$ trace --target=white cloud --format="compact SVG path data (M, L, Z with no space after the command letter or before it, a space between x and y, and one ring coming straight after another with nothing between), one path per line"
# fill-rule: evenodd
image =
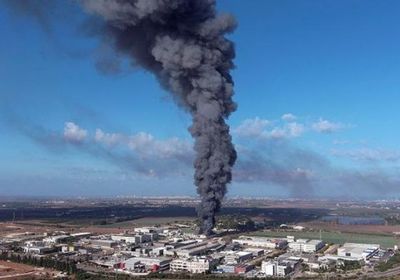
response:
M79 126L72 122L66 122L64 128L64 139L68 141L76 143L80 143L84 141L88 135L87 130L80 128Z
M253 119L246 119L237 127L233 131L234 134L240 137L249 138L256 137L254 138L271 139L295 138L301 136L306 132L311 130L326 134L335 132L349 126L336 122L332 122L322 118L316 121L309 123L304 123L296 121L297 117L290 113L282 115L280 119L271 121L257 117Z
M253 119L247 119L242 122L234 131L237 135L244 137L252 137L261 135L266 127L270 125L271 123L270 121L265 119L261 119L257 117Z
M127 135L119 133L109 133L97 128L94 138L94 140L98 143L104 144L108 146L118 146L122 148L127 148L142 158L157 158L168 159L178 158L182 160L191 158L193 154L193 151L191 142L174 137L166 139L157 139L149 133L141 132L131 135Z
M281 119L285 121L292 122L290 121L294 121L298 118L296 116L290 113L285 113L287 114L282 115Z
M300 136L304 133L305 129L304 125L299 123L293 122L288 124L287 124L282 127L277 127L273 128L269 133L268 131L264 132L264 136L268 138L282 139L283 138L295 138Z
M305 129L304 125L303 124L295 123L297 122L292 122L293 123L289 123L287 126L288 133L290 137L298 137L302 135L304 133Z
M95 141L109 145L115 145L121 143L123 137L121 134L115 133L107 133L105 132L100 129L96 129L95 136Z
M282 128L275 128L270 131L271 132L266 132L262 135L266 138L272 138L277 139L286 138L287 135L285 130Z
M316 122L312 124L313 131L314 130L321 133L332 133L337 131L343 128L344 127L343 124L339 123L335 123L321 118Z
M302 123L292 122L280 125L272 126L273 122L263 119L258 118L252 119L247 119L242 122L235 130L234 128L234 133L241 137L250 138L274 139L293 138L301 136L305 132L305 127Z
M87 130L83 129L73 122L66 122L61 144L74 144L81 151L111 163L125 170L125 169L147 177L172 176L181 176L185 177L191 174L191 169L194 158L194 153L191 141L175 137L164 139L158 139L149 133L144 132L140 132L131 135L120 133L107 132L98 128L93 134L89 134Z
M175 137L164 140L158 140L154 138L150 133L140 132L136 134L131 136L130 135L128 142L128 146L131 150L136 152L142 156L146 157L151 156L162 158L167 158L186 157L192 155L192 145L187 141L182 140Z

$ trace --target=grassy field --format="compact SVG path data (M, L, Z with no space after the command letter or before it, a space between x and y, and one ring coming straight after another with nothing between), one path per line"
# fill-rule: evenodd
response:
M387 248L392 247L400 244L400 240L396 239L394 236L383 234L374 234L352 233L333 232L321 231L322 240L329 243L342 244L346 242L361 243L367 243L380 244L383 248ZM263 231L258 231L251 235L263 236L278 237L285 237L288 235L294 236L295 238L299 238L320 239L320 232L304 232L300 231L293 232L285 231L287 232Z

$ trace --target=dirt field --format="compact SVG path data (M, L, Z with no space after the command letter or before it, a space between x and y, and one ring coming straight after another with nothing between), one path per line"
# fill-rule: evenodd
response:
M0 279L40 279L45 279L44 277L50 279L54 277L58 272L50 270L49 269L37 268L28 265L4 261L0 261Z
M43 232L45 229L42 227L33 226L21 225L15 223L7 222L4 222L0 223L0 237L6 237L18 234L22 234L28 232Z
M4 222L0 223L0 237L15 237L19 234L23 235L27 233L34 233L43 234L44 232L59 231L63 231L72 233L75 232L85 232L109 234L120 233L123 231L133 229L134 227L149 226L158 224L163 225L178 223L188 223L190 224L194 222L194 217L148 217L105 225L89 225L89 223L82 223L74 224L73 221L68 221L61 223L55 223L51 221L43 220L28 220L21 222Z

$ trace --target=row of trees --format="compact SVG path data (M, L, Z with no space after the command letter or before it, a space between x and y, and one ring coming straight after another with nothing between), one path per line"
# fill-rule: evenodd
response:
M21 263L29 265L47 268L54 269L60 271L65 272L70 275L77 273L77 268L75 262L67 260L58 260L53 258L47 257L37 257L29 255L10 253L4 252L0 254L0 260L8 260L12 262Z

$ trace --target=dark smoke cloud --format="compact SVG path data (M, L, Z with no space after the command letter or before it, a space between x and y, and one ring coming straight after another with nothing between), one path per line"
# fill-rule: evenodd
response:
M372 168L347 168L333 165L329 159L320 154L306 148L299 148L290 141L278 140L259 141L254 139L241 144L238 149L239 159L234 169L234 181L238 183L248 183L258 185L260 189L276 186L283 190L288 191L291 197L301 198L310 197L317 197L368 198L387 197L396 193L400 184L400 174L398 169L387 169L383 170L376 166Z
M194 165L195 169L195 184L201 199L201 204L198 209L199 216L202 221L201 231L206 234L210 234L215 222L215 215L220 209L222 200L226 193L226 186L232 179L231 170L236 159L236 155L225 119L236 109L236 104L232 101L233 83L230 72L234 66L232 61L235 55L233 43L224 37L225 34L234 30L236 23L231 15L218 15L215 8L215 0L138 0L134 1L112 0L82 0L81 2L87 11L104 20L104 28L101 34L104 42L112 42L114 49L118 52L126 55L132 59L132 63L153 73L164 87L174 94L175 100L192 114L193 125L188 129L195 140L194 147L196 154Z
M290 192L293 197L309 197L314 195L314 189L316 182L316 177L315 171L320 169L321 165L326 166L326 160L320 156L312 152L288 145L276 144L271 143L271 142L258 148L240 148L238 152L240 156L237 164L234 170L234 174L235 182L256 182L264 184L265 186L272 185L283 187Z
M198 212L203 224L201 231L209 235L214 225L214 214L219 211L222 200L226 192L226 186L231 180L231 169L236 159L236 153L232 143L229 128L225 121L236 108L236 104L232 101L233 83L230 72L233 67L234 45L224 35L234 30L236 25L234 18L229 15L217 15L214 0L80 0L79 2L87 12L94 15L93 27L84 30L91 30L92 34L100 36L104 44L110 44L118 54L122 54L131 59L133 65L141 67L153 73L164 87L172 93L176 102L191 113L194 124L188 129L195 140L194 149L197 154L194 162L195 172L195 184L202 199ZM18 5L11 2L7 4L14 9L36 18L43 28L48 28L47 14L52 10L53 1L39 2L18 0ZM101 71L107 73L118 72L119 62L107 59L96 63Z

